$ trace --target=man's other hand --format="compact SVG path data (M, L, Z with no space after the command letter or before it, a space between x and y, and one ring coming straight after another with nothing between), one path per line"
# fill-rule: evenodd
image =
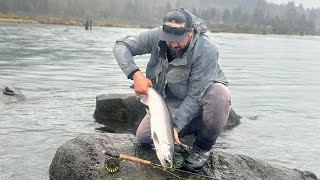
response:
M181 143L178 136L178 131L175 127L174 129L174 140L176 144L181 144Z

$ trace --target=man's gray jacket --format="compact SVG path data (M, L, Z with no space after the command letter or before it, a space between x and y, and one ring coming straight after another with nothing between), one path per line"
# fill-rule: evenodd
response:
M169 62L166 55L167 49L165 42L159 40L159 33L160 27L143 32L137 36L128 36L117 41L113 51L115 57L120 67L127 77L131 79L134 72L139 69L133 60L133 56L152 53L146 69L146 77L152 81L154 87L165 97L164 87L167 85L173 94L183 101L173 121L174 126L180 130L194 118L198 115L201 108L202 97L208 87L213 83L219 82L227 86L228 84L226 77L218 64L218 58L219 54L216 45L203 33L206 31L206 27L197 25L194 18L195 32L192 37L188 49L182 57L174 59Z

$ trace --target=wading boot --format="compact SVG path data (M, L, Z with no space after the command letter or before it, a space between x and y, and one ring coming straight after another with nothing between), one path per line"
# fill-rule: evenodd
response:
M195 145L194 144L192 151L189 155L185 162L184 161L183 167L188 170L191 171L196 172L201 169L204 165L205 163L208 159L210 155L210 150L208 151L206 151L200 148Z

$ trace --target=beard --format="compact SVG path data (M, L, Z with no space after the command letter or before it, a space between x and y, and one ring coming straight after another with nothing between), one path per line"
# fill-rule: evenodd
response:
M188 48L188 46L184 47L183 49L179 48L174 48L174 49L170 47L169 46L169 51L171 55L173 58L173 59L180 58Z
M181 56L182 54L182 49L178 48L179 49L175 49L169 48L170 53L173 58L174 59L175 59Z

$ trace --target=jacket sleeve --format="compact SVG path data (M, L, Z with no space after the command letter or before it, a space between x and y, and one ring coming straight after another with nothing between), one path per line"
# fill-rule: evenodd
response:
M159 38L159 28L155 28L141 33L137 36L128 36L117 40L113 49L113 53L121 69L128 78L131 79L132 77L132 73L135 71L139 70L139 68L136 64L133 59L133 56L146 54L151 53L153 46L157 46L157 42Z
M211 44L207 45L204 45L201 49L200 55L197 57L192 65L189 79L188 92L186 97L183 101L179 108L177 115L173 121L173 126L181 130L187 124L195 117L198 115L201 108L202 97L206 90L214 81L215 74L219 71L218 58L219 54L215 46Z

